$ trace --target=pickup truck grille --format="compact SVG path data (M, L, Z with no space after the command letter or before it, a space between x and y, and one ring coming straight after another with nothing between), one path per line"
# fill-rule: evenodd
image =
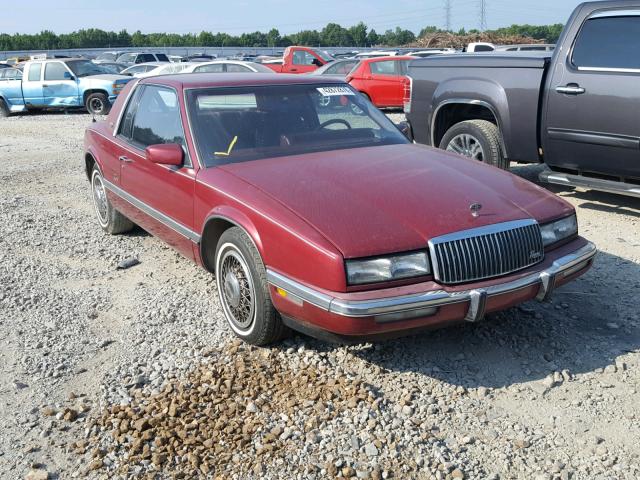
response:
M533 219L507 222L449 234L432 239L429 244L435 279L443 284L455 284L491 278L511 273L529 267L542 261L544 257L544 248L538 223Z

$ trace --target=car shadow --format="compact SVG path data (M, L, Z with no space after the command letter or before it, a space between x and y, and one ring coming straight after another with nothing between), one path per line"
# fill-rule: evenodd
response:
M600 253L592 270L582 277L557 289L549 303L528 302L518 307L494 314L475 324L468 323L376 344L366 344L346 347L334 346L297 336L294 343L306 343L307 347L322 351L340 348L347 348L354 355L389 372L405 372L431 377L455 386L497 388L544 379L549 374L566 370L572 375L594 371L615 363L620 355L640 350L640 315L637 309L636 293L640 285L640 265L606 253Z

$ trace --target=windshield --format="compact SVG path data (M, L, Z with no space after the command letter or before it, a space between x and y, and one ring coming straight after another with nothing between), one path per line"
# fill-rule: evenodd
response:
M99 65L87 60L75 60L71 61L66 61L67 66L71 69L75 76L79 78L94 75L98 75L108 73L106 69L105 69Z
M326 62L330 62L334 60L334 59L328 52L322 51L317 50L313 49L313 52L322 59Z
M305 153L382 145L409 143L387 117L356 91L346 84L285 85L194 89L187 91L188 110L200 157L207 167L281 156L296 155Z

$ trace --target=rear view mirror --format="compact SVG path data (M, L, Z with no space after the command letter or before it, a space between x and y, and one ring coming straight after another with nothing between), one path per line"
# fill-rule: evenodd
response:
M177 144L158 144L148 146L145 150L147 160L153 163L165 165L178 166L182 166L184 159L184 152L181 146Z

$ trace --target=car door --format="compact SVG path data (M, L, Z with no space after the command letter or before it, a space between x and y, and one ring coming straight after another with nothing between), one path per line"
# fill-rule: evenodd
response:
M178 98L176 90L168 87L152 85L140 85L135 110L132 114L129 130L124 129L120 135L121 187L127 199L136 209L131 215L133 221L173 246L187 257L193 258L193 196L195 181L195 172L187 151ZM158 164L148 161L145 154L145 149L148 145L175 143L182 145L185 154L183 166L178 167Z
M41 107L44 105L42 73L42 62L27 63L25 75L24 73L23 77L22 92L24 97L24 101L27 106Z
M0 88L5 96L5 100L8 102L9 109L13 106L19 106L24 104L24 101L22 91L22 73L20 70L13 68L5 68L0 71Z
M294 50L292 57L292 65L285 65L285 69L286 73L305 73L313 71L318 68L319 65L322 65L322 62L310 53L304 50Z
M399 95L400 99L400 104L402 104L402 93L395 92L399 89L398 73L397 70L397 61L390 59L371 61L369 65L371 76L368 82L370 95L373 102L376 106L389 106L393 105L393 98Z
M560 50L547 88L543 127L543 145L545 162L553 167L566 169L574 173L589 173L604 174L617 180L621 177L640 177L640 10L609 9L596 11L584 20L574 33L576 39L571 50Z
M64 62L47 62L44 66L43 89L44 105L53 107L66 106L77 106L81 105L81 99L79 93L79 88L77 80Z

